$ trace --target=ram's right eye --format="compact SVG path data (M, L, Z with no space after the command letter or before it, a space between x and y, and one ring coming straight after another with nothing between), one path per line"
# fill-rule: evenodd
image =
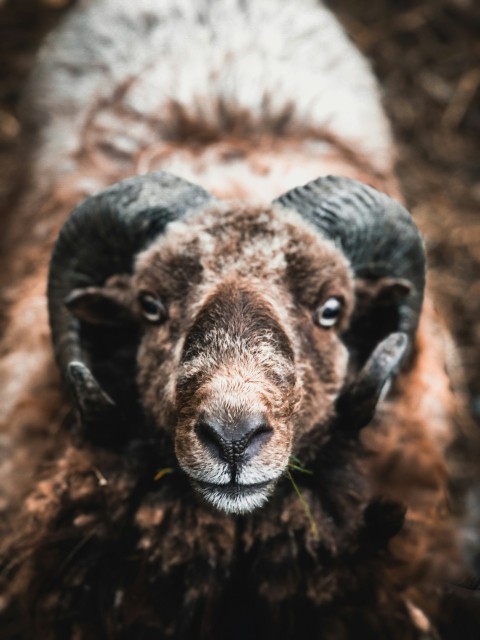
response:
M166 309L164 305L157 296L149 292L141 292L138 299L143 316L150 322L155 323L161 323L166 319L167 315Z
M329 328L337 324L340 320L343 307L343 304L341 299L337 297L329 297L323 304L318 307L314 315L315 322L320 326L324 328Z

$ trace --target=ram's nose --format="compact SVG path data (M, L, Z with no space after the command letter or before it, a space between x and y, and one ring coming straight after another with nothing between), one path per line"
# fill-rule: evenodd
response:
M212 455L233 465L243 462L253 457L270 437L272 429L263 415L247 415L232 421L223 421L211 416L204 416L198 422L196 428L198 437L203 446L209 450Z

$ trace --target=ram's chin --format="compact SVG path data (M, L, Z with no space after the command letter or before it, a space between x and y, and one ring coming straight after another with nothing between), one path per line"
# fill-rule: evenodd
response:
M217 484L195 481L195 487L206 501L216 508L224 512L234 514L244 514L252 511L262 506L271 494L275 483L272 481L248 485L244 485L235 483L223 484Z

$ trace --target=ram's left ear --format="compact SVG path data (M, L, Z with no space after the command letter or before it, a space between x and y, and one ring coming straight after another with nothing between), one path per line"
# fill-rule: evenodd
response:
M355 302L350 324L343 337L350 350L351 364L355 369L357 365L364 363L380 341L392 333L396 332L402 324L402 315L408 307L408 300L413 287L412 283L404 278L386 277L374 279L355 278Z
M73 316L89 324L98 325L121 326L135 322L134 304L135 296L131 282L131 277L126 275L116 275L108 279L104 286L99 287L93 286L75 289L65 298L65 305Z
M355 282L356 304L357 311L361 312L368 309L371 305L388 307L388 306L401 304L407 297L412 289L412 283L403 278L385 277L378 279L366 279L358 278Z

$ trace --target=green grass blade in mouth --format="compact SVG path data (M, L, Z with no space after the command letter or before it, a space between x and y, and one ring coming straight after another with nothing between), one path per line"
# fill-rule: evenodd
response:
M310 507L307 502L293 478L289 467L286 472L288 478L293 486L294 490L302 505L310 525L311 532L315 541L319 541L319 534L318 529L312 514Z

